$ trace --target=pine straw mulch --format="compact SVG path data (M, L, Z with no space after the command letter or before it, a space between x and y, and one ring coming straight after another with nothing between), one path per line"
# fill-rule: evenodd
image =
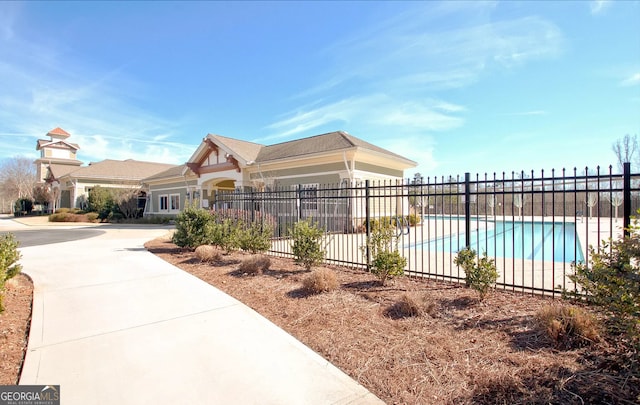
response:
M167 261L213 285L249 306L294 336L348 374L388 404L486 404L551 403L572 404L595 403L636 403L640 398L640 381L638 375L624 371L624 361L612 342L603 342L574 350L557 350L533 320L536 311L553 301L549 298L499 291L492 293L482 302L478 301L474 291L455 284L404 277L382 287L370 273L339 267L330 267L336 271L340 288L332 292L315 295L306 294L301 287L306 272L287 258L271 257L271 269L260 275L250 275L238 272L239 264L249 256L243 253L224 254L216 263L201 263L192 252L177 247L163 237L146 243L147 249ZM433 307L421 316L404 316L397 303L405 293Z
M14 385L18 383L23 362L27 347L31 316L33 289L33 285L29 277L23 274L19 274L13 278L6 281L3 300L5 309L0 315L0 385Z

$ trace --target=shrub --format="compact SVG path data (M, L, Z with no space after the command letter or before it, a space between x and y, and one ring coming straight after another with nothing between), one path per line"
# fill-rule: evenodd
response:
M75 209L73 210L64 209L61 213L59 209L56 213L49 215L48 222L95 222L98 217L98 213L92 213L84 214L83 211Z
M68 208L58 208L55 213L58 214L62 214L69 213L71 210Z
M361 247L365 259L370 265L371 272L377 275L382 285L386 284L386 280L404 274L404 268L406 264L406 258L402 257L398 250L398 241L394 234L395 230L392 223L383 218L381 222L375 222L370 231L370 235L365 246Z
M96 212L98 213L101 220L107 219L112 210L114 206L114 194L112 190L107 188L104 188L100 186L96 186L89 191L88 201L89 211Z
M318 294L324 292L329 292L337 289L339 285L334 271L326 268L319 268L306 276L303 280L303 290L310 294Z
M5 282L20 273L22 267L18 262L21 256L18 250L19 243L11 232L0 236L0 312L4 311L3 301L4 295L4 288Z
M406 258L402 257L398 250L383 250L376 254L372 262L371 268L372 272L378 276L382 285L386 284L386 280L404 274L404 268L407 262Z
M582 264L575 265L575 274L568 277L576 283L580 290L568 294L577 297L584 297L589 303L601 306L609 315L609 320L614 331L622 331L628 334L631 338L640 340L640 227L636 218L630 228L630 235L615 241L604 242L598 251L590 247L591 262L589 266Z
M244 227L243 221L239 220L228 219L224 219L221 225L222 227L222 236L221 247L225 249L228 253L240 249L241 245L240 238L241 233Z
M387 313L390 316L394 318L401 318L421 316L427 314L431 316L435 315L436 306L434 301L425 294L418 296L404 293L401 298L388 308Z
M118 212L110 211L112 212L109 212L106 218L109 222L116 222L118 223L124 220L124 216L122 213Z
M49 215L48 221L51 222L72 222L73 220L73 214L71 214L67 211L68 212L57 212L53 214Z
M238 239L240 249L253 253L260 253L268 251L271 246L271 239L273 235L273 228L268 224L253 222L247 227L239 232Z
M240 221L244 223L258 223L268 225L273 229L275 229L277 222L274 216L260 211L253 211L234 209L229 208L227 209L219 209L211 212L216 218L217 222L221 223L227 219L237 222Z
M219 260L221 258L219 253L213 246L209 245L199 245L195 250L195 256L202 262L209 262Z
M562 348L569 349L585 345L600 340L599 328L595 318L585 311L578 307L562 305L547 305L536 313L536 320L540 326L554 343L557 348Z
M98 213L92 212L86 214L86 217L89 222L95 222L97 221L99 216Z
M259 274L263 273L269 269L271 265L271 261L269 257L261 255L254 255L243 260L240 265L238 271L242 273L254 274Z
M82 222L84 223L89 222L86 214L72 214L72 222Z
M410 226L414 227L419 224L421 223L421 216L417 214L413 213L415 214L410 214L407 218L408 221Z
M303 220L295 223L293 227L289 229L292 240L292 249L296 262L303 265L306 270L310 270L314 265L321 263L325 258L322 243L324 235L324 230L320 228L310 220Z
M453 262L464 269L465 273L465 277L466 285L476 290L479 294L481 301L485 298L490 289L494 286L499 276L493 259L489 259L485 252L482 257L476 260L476 254L475 250L466 247L459 251Z
M206 210L192 206L188 206L176 216L176 228L171 241L178 246L192 249L198 246L212 243L212 237L214 222L214 217Z

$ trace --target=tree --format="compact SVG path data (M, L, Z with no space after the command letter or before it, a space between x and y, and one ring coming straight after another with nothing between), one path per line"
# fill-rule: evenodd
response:
M634 163L638 163L634 158L638 159L636 153L638 150L638 144L637 135L631 136L627 134L622 138L615 141L612 145L612 149L616 156L618 162L618 166L621 172L623 169L623 164L627 162Z
M424 195L423 186L424 179L420 173L415 173L413 179L411 180L408 195L409 193L409 205L413 208L415 213L418 213L418 209L420 212L421 217L424 212Z
M513 197L513 205L518 208L518 216L522 218L522 209L525 203L524 198L522 194L515 194Z
M6 197L15 200L22 198L32 198L33 190L36 183L36 169L31 159L25 157L15 156L17 157L5 159L0 165L0 189L2 189L2 194Z
M131 189L118 190L115 194L114 201L117 206L119 211L123 214L124 217L128 219L132 218L136 218L138 214L138 196L140 192L140 188L133 188Z
M587 193L586 205L588 206L589 210L589 217L593 217L593 208L597 205L598 199L598 194L593 192L588 192L590 193Z
M46 208L52 202L53 198L53 194L47 186L43 184L44 185L36 185L33 190L33 199L35 204L41 204Z
M96 186L90 190L88 200L89 206L89 210L93 212L97 212L100 219L106 219L113 208L114 202L113 194L112 190L98 186Z

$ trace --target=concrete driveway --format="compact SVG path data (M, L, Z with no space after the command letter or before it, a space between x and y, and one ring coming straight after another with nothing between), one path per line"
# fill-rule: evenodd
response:
M143 242L168 233L168 227L110 226L71 228L16 224L0 218L0 232L12 231L26 241L21 249L23 270L34 280L33 315L28 349L19 384L60 385L61 404L379 404L379 399L320 356L243 304L209 285L147 252Z

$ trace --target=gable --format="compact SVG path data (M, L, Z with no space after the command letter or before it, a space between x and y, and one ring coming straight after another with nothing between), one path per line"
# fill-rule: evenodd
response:
M186 165L192 172L199 176L206 173L221 172L231 170L241 172L240 163L234 155L236 152L215 142L215 137L209 134L190 158Z

